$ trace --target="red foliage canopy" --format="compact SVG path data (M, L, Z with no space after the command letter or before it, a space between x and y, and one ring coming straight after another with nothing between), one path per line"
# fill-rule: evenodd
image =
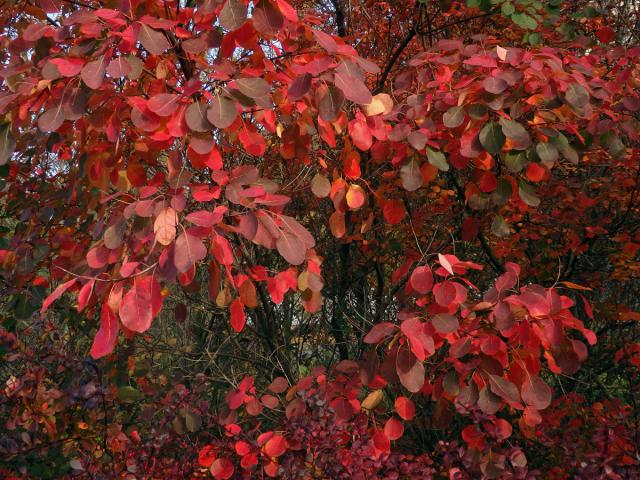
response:
M184 478L209 472L215 478L432 478L632 478L640 460L632 436L640 414L624 403L637 400L637 388L617 399L603 384L603 372L588 363L589 352L630 370L612 379L616 389L638 371L637 304L624 298L608 309L618 285L637 280L638 215L639 48L618 14L611 23L586 2L466 1L357 2L290 2L285 0L107 1L36 0L10 2L1 12L0 167L2 178L1 277L8 299L2 333L10 361L24 371L6 378L7 438L21 432L26 449L11 438L0 447L15 460L14 474L39 476L24 466L25 452L64 443L64 466L98 475ZM170 329L184 323L195 326L187 333L200 342L203 331L217 342L189 372L169 379L158 367L160 342L180 343ZM86 356L96 379L65 392L53 373L74 372L73 359ZM576 380L584 364L607 399L565 391L562 379ZM146 438L124 425L121 402L141 407L129 425L147 424ZM93 410L100 399L102 411L80 427L75 418L81 397ZM168 361L182 369L194 352L187 339ZM608 336L615 327L629 328L629 341L620 346ZM421 431L442 430L456 436L436 441ZM230 357L215 379L211 365L221 355ZM43 346L36 345L41 327L52 335ZM55 352L59 341L75 342L69 351ZM150 447L173 452L159 462ZM151 425L154 407L162 414L158 425ZM138 376L137 364L157 364ZM542 450L566 448L546 459ZM89 344L74 334L92 332ZM53 444L38 439L41 426ZM245 359L262 350L264 361ZM195 322L195 310L211 320ZM220 396L220 381L231 391ZM23 342L19 331L36 337ZM586 295L598 306L598 319ZM565 430L562 415L572 416Z

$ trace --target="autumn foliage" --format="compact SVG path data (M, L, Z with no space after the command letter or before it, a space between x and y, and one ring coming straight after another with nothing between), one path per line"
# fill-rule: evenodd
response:
M640 235L640 47L638 2L499 0L435 1L251 0L8 0L0 5L0 351L1 475L7 478L422 479L640 479L640 306L638 302Z

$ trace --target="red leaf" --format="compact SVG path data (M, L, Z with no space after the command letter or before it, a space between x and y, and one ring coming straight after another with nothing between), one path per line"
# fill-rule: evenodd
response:
M296 235L288 231L281 231L280 236L276 241L276 247L281 256L288 262L293 265L300 265L306 260L306 248L304 242Z
M63 123L65 119L64 111L62 102L59 102L58 104L50 108L43 113L38 119L37 123L40 130L44 132L53 132L59 129Z
M291 100L296 100L303 97L310 89L311 85L312 76L308 73L304 73L296 78L289 87L288 91L288 95Z
M341 397L334 400L329 404L334 410L337 417L343 421L347 421L353 416L354 412L353 407L347 398Z
M140 28L138 34L138 39L146 50L153 55L160 55L171 46L163 33L153 29L145 24L140 24Z
M487 68L497 68L497 63L495 59L487 55L476 55L462 62L467 65L482 67Z
M212 253L218 262L223 265L231 265L234 260L233 251L229 242L226 238L219 235L214 235L211 245L211 249Z
M246 322L246 318L244 308L244 306L238 297L234 300L233 300L230 306L230 323L232 327L236 332L240 333L243 329Z
M216 448L212 445L207 445L201 449L198 456L198 462L200 466L205 467L210 467L216 458Z
M443 313L440 313L433 316L432 323L436 330L437 331L442 334L448 334L453 332L457 330L459 326L458 320L455 316Z
M237 441L234 446L234 449L238 455L243 456L247 454L251 451L251 445L248 443L244 441Z
M500 78L494 77L487 77L483 82L483 86L486 91L493 94L499 94L503 92L503 91L507 89L508 85L506 81Z
M262 404L266 407L270 409L274 409L278 407L279 403L279 402L278 398L272 395L263 395L260 400Z
M35 42L44 36L46 33L51 31L51 27L43 23L36 22L28 25L24 30L22 34L24 40L30 42Z
M425 324L418 318L414 317L404 320L401 324L401 331L408 339L412 351L419 361L423 361L427 357L427 353L430 355L434 353L434 343L432 337L426 334L424 328Z
M298 16L296 11L287 1L283 0L276 0L278 6L282 14L290 21L294 22L298 21Z
M76 283L76 279L74 278L64 283L59 285L44 301L40 310L41 315L48 309L51 304L55 301L64 293Z
M403 396L396 399L394 404L396 411L401 418L408 421L413 419L415 412L415 407L413 402L409 399Z
M247 153L259 157L263 156L266 150L266 143L264 139L261 134L255 131L249 129L245 126L243 126L238 136L238 137Z
M500 376L496 375L490 374L490 385L492 392L501 397L508 402L513 403L520 403L520 394L518 389L515 384L504 378Z
M371 147L373 142L373 138L369 129L366 123L357 119L350 121L348 125L348 130L351 137L355 146L359 149L363 151L368 151Z
M247 6L240 0L227 0L220 13L218 19L221 26L229 31L233 31L238 29L245 23L247 15Z
M533 182L539 182L543 180L546 172L547 171L545 167L538 164L539 163L531 162L527 165L527 170L526 172L527 178Z
M230 126L235 120L238 114L235 101L220 95L214 96L210 107L207 111L207 118L209 122L218 128L222 129Z
M345 97L341 90L331 85L324 88L319 89L317 95L321 96L318 103L319 114L320 118L328 122L334 121L340 112L345 99Z
M48 61L55 65L62 76L69 77L78 75L81 71L85 63L85 59L70 57L64 57L60 58L55 58Z
M234 468L233 463L229 460L225 458L217 458L212 464L210 468L210 472L216 480L225 480L231 478L234 472Z
M88 302L91 297L95 283L95 280L91 280L85 284L80 290L78 296L78 300L77 311L80 312L85 308Z
M552 397L552 392L550 387L537 375L529 375L521 387L522 399L526 404L531 406L537 410L542 410L546 408L550 405Z
M176 111L180 104L179 102L180 96L175 94L165 93L161 93L150 98L147 104L147 108L152 112L160 116L164 117L172 115Z
M363 341L368 344L375 344L379 343L390 335L398 329L397 325L389 322L383 322L378 324L377 324L368 332Z
M335 53L337 50L337 44L332 36L320 30L313 30L314 36L319 45L329 53Z
M106 70L109 75L113 78L121 78L125 76L131 72L132 68L131 64L127 60L125 56L120 56L111 60L108 65Z
M185 218L186 220L196 225L204 227L209 227L217 224L221 222L226 211L226 207L219 206L213 211L208 211L202 210L193 212L189 214Z
M386 453L390 451L390 439L383 430L377 430L372 437L373 442L375 447L378 451Z
M616 37L615 31L611 28L606 26L599 28L596 32L596 36L600 42L605 43L609 43L613 41Z
M287 380L283 377L276 377L269 386L268 389L274 393L279 394L279 393L283 393L287 389L289 385Z
M385 221L391 225L396 225L400 223L403 219L406 213L404 205L401 200L388 200L384 202L383 210L383 214Z
M593 309L590 303L587 299L587 298L580 294L581 299L582 299L585 310L585 312L590 319L594 319Z
M276 434L267 441L264 447L264 450L267 455L273 458L280 456L285 453L287 447L287 443L285 439L282 435Z
M112 352L116 344L118 335L119 327L118 319L107 303L104 303L101 310L101 316L100 327L94 338L90 353L93 359L98 359Z
M412 273L410 277L409 282L412 288L417 292L424 295L428 293L432 289L433 285L433 275L428 265L416 267Z
M443 281L445 282L436 283L433 288L435 299L438 304L442 306L447 307L453 303L456 298L456 289L453 283L449 281Z
M123 296L119 311L120 318L124 326L131 331L142 333L148 330L153 320L158 314L162 307L163 299L160 292L160 286L154 276L135 277L133 287Z
M401 438L404 432L404 427L401 421L393 417L390 417L385 424L384 431L385 435L391 440L393 441Z
M409 350L403 348L400 349L396 358L396 371L403 386L413 393L419 392L425 382L425 371L423 363L419 361Z
M250 98L255 99L267 96L270 94L271 87L267 81L260 77L244 77L235 81L237 88L245 95Z

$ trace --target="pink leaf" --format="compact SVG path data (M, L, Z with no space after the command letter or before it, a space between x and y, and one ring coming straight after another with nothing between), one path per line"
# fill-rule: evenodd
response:
M364 338L364 342L368 344L376 344L381 342L390 335L398 329L397 325L389 322L381 322L383 323L376 324L367 334Z
M346 98L358 104L365 105L371 103L372 99L371 93L364 83L359 79L350 75L339 72L336 72L334 80L335 86L339 88L344 94Z
M103 82L106 70L106 62L104 56L99 59L88 63L84 66L81 72L81 77L85 84L94 90L100 88Z
M201 239L186 232L178 237L175 243L174 252L174 264L179 273L183 273L187 271L191 268L198 262L206 257L207 250Z

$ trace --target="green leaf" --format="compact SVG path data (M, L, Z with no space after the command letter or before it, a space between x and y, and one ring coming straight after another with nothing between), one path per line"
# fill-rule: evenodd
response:
M552 143L542 142L536 145L536 152L541 161L547 166L551 166L558 160L559 154L558 150Z
M477 193L470 196L469 201L469 207L474 210L484 210L490 207L490 199L489 195L482 193Z
M11 123L5 123L0 126L0 166L5 165L8 161L13 153L15 149L16 143L11 130Z
M597 10L593 7L592 6L588 6L574 14L573 17L575 19L587 18L592 19L590 18L595 18L599 15L598 14Z
M524 152L511 151L506 155L504 160L506 166L509 171L513 173L517 173L521 171L524 167L526 163L526 156Z
M571 163L575 165L579 164L579 156L577 152L574 148L569 145L568 145L560 147L560 151L565 158L567 160Z
M508 237L511 233L510 229L503 217L499 216L495 216L491 224L491 232L496 236L500 238Z
M612 157L618 157L625 151L625 146L616 133L608 132L601 136L601 143Z
M535 19L523 12L514 13L511 17L512 21L522 28L530 30L534 30L538 27L538 23Z
M187 429L188 430L193 433L197 432L200 428L202 424L202 420L201 416L194 412L190 411L185 414L185 421Z
M490 122L484 126L480 132L479 137L480 142L485 149L490 153L494 155L500 152L505 142L506 138L500 126L497 122Z
M130 386L123 386L118 389L117 397L124 403L135 403L144 398L144 395L138 390Z
M466 3L467 7L474 8L478 8L484 11L490 10L491 6L491 2L488 0L467 0Z
M487 112L487 108L485 105L479 104L471 104L468 108L468 113L471 118L478 120L482 120L486 114Z
M504 16L508 16L512 15L515 11L515 8L513 4L509 2L506 2L502 4L501 9L502 13Z
M504 178L500 178L497 183L497 186L495 191L491 193L492 202L498 206L502 206L511 198L512 194L512 187L510 182Z
M565 94L565 99L572 107L580 109L585 107L589 101L589 94L585 88L581 85L576 83L572 83L568 88Z
M499 121L502 128L502 133L514 143L514 148L520 150L524 150L529 147L531 141L530 136L526 129L518 122L500 117Z
M532 207L536 207L540 205L540 200L535 194L533 187L522 181L519 181L519 195L522 201L526 204Z
M444 113L443 117L443 121L444 125L448 128L455 128L459 126L463 123L465 115L464 107L460 106L457 106L450 109Z
M540 45L542 42L542 38L540 33L535 32L528 34L528 43L531 45Z
M445 156L442 152L433 150L427 146L427 157L430 164L436 167L442 171L449 171L449 164L448 164Z

